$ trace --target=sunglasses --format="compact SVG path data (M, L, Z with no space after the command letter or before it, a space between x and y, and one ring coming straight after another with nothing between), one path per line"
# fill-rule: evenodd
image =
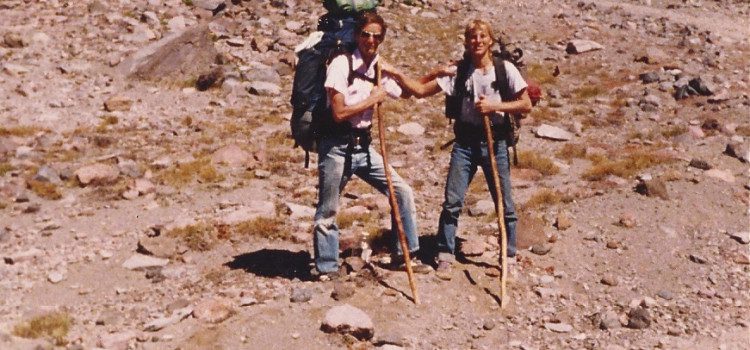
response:
M366 31L361 31L360 33L360 37L367 39L372 38L376 39L378 41L382 41L384 37L385 36L381 33L374 33Z

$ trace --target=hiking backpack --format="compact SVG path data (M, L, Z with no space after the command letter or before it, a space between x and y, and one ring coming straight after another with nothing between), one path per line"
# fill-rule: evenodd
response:
M322 0L324 6L329 13L336 15L347 15L375 9L379 4L380 0Z
M515 100L515 94L507 83L507 74L504 62L507 61L514 65L522 72L523 64L522 60L523 53L521 49L517 48L510 52L503 46L501 51L496 51L492 53L493 57L493 64L495 72L495 81L492 87L499 92L503 101L511 101ZM460 117L464 97L469 92L465 91L466 80L469 79L470 61L467 57L458 62L457 66L456 79L454 85L454 93L446 96L445 113L446 117L452 120ZM518 163L516 146L520 138L520 133L521 119L525 118L525 115L521 113L504 113L506 120L506 126L503 131L507 147L513 147L514 164ZM526 90L534 107L540 100L542 95L540 85L532 80L524 76L527 84Z

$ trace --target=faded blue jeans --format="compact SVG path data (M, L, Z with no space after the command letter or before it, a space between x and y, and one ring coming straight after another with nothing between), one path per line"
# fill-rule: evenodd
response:
M314 256L316 269L321 273L329 273L338 270L339 244L339 229L336 222L336 215L338 211L340 194L352 175L356 175L382 193L388 195L388 189L383 160L380 154L371 146L366 150L360 146L354 146L351 154L348 155L348 137L323 137L318 146L319 198L314 220ZM416 252L419 248L416 215L412 188L391 168L391 175L402 222L410 252ZM403 255L398 240L395 223L392 224L394 250L399 255Z
M445 198L439 220L438 239L439 260L450 260L455 253L455 243L458 220L464 201L466 191L476 172L478 167L482 168L493 202L498 205L486 140L481 142L463 143L456 142L453 147L445 190ZM508 241L508 247L507 256L516 256L516 228L517 218L511 192L510 171L510 164L505 140L501 139L494 142L494 148L496 161L501 184L504 209L504 216Z

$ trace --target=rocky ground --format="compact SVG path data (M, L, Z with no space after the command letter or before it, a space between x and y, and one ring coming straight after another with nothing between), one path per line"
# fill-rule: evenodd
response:
M462 255L453 274L442 279L433 272L415 276L422 303L415 306L404 272L383 269L390 223L388 201L359 180L351 182L342 198L343 256L348 276L338 281L315 282L310 276L311 228L316 196L316 169L304 169L302 151L292 148L288 124L295 46L307 36L324 9L313 0L209 1L149 0L117 1L7 0L0 2L0 252L0 349L266 349L273 348L340 349L560 349L750 349L750 210L750 89L750 4L746 1L385 1L379 11L390 25L382 55L415 75L461 55L461 28L470 17L488 18L507 43L523 48L526 75L541 83L546 96L523 123L518 165L513 168L514 197L520 208L519 255L510 266L508 308L500 309L496 222L482 175L471 185L460 229ZM449 153L450 127L442 114L442 97L385 102L389 153L394 167L415 189L421 235L421 261L431 263Z

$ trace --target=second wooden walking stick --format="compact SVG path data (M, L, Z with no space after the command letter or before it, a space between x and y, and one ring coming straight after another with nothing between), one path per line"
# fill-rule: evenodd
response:
M388 164L385 139L385 132L384 119L381 112L379 103L376 104L374 113L377 117L378 121L378 131L379 135L380 149L383 160L388 189L389 199L398 237L404 258L407 275L415 304L420 304L420 301L415 282L411 265L410 253L404 232L399 207L397 202ZM381 73L379 66L376 66L376 83L380 87Z
M504 217L504 213L503 194L500 182L494 148L494 142L489 113L483 116L484 122L485 135L487 140L488 152L491 164L493 182L495 189L496 204L495 208L500 232L500 253L499 262L501 266L501 287L500 292L501 308L505 308L507 303L506 296L507 262L507 235Z

